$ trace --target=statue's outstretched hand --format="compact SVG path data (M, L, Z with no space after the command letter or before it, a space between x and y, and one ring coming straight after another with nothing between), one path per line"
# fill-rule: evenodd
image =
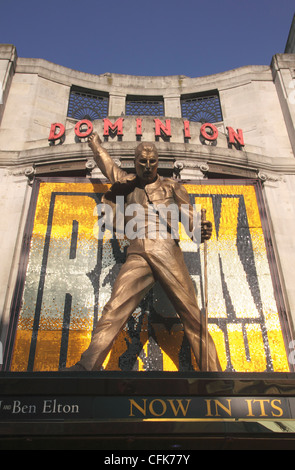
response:
M88 144L89 146L92 150L93 151L97 150L98 146L99 148L102 142L97 132L95 132L91 134L88 139Z
M212 234L212 224L210 221L206 220L201 222L201 240L202 244L205 240L209 240L211 238Z

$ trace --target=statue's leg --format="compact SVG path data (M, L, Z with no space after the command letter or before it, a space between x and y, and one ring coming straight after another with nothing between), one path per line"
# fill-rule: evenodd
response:
M157 249L151 250L148 256L149 263L154 273L155 279L159 281L169 298L182 321L184 326L184 330L198 364L201 370L206 370L206 353L205 317L202 315L198 306L195 288L185 263L182 251L176 243L172 240L167 240L166 243L162 243L162 249ZM215 345L211 336L208 334L208 350L209 354L208 363L208 371L221 371L221 368Z
M97 324L90 344L88 348L82 355L80 360L77 365L77 371L79 367L86 370L99 370L101 367L116 338L128 320L130 316L143 298L153 285L155 281L150 267L146 260L142 257L135 254L130 254L123 265L115 282L110 300L108 301L103 310L102 315Z

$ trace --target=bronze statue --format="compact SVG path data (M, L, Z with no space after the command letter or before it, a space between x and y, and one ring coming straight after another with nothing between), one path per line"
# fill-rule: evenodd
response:
M130 241L126 260L121 269L114 284L111 297L103 309L102 315L97 324L89 347L82 355L80 361L65 370L91 371L100 369L116 338L140 302L151 288L158 281L166 293L183 323L184 329L200 370L205 370L206 353L205 332L205 319L201 313L197 303L194 285L191 279L184 261L183 254L178 244L178 240L172 236L171 224L168 223L168 233L166 238L144 236L142 233ZM111 189L104 197L104 203L113 204L116 195L124 195L125 205L140 204L146 213L150 205L156 206L161 203L165 205L174 204L180 209L182 205L190 208L188 215L190 227L192 229L193 217L188 194L184 187L173 179L162 178L157 174L158 164L158 153L154 144L144 143L139 144L135 151L135 163L136 175L128 174L116 165L106 150L102 146L98 134L94 133L89 138L89 145L94 154L94 160L99 168L112 185ZM214 343L210 335L208 335L208 371L222 371ZM201 228L201 241L210 239L212 232L212 224L208 221L202 221ZM140 230L147 234L148 224L146 220ZM128 216L125 216L125 223L128 223ZM159 213L155 217L159 219Z

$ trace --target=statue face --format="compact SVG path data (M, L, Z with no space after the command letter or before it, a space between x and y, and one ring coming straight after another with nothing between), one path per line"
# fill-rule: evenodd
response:
M140 180L144 184L149 184L156 180L157 176L158 162L158 154L156 149L154 145L149 145L141 144L136 148L135 159L135 165L136 173Z

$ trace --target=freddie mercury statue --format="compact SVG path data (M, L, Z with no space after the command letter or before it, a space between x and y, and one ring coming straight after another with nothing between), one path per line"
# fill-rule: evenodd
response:
M68 371L91 371L100 370L116 338L140 302L152 287L158 281L172 303L183 324L185 333L200 370L206 370L205 317L201 314L197 301L194 285L188 271L178 240L173 237L169 230L166 239L146 237L149 222L145 222L142 228L145 234L130 240L130 244L127 251L127 257L115 281L110 299L105 306L93 333L91 342L87 350L81 355L81 359L74 366L64 369ZM111 204L116 195L124 195L125 206L132 204L140 204L147 215L149 205L168 204L176 204L180 209L182 205L189 205L189 223L192 230L192 207L189 201L189 196L183 185L172 179L162 178L157 174L158 164L158 153L154 144L142 143L135 149L135 163L136 175L130 175L117 166L101 143L98 133L93 133L89 138L89 145L93 152L95 161L99 169L112 185L111 189L104 195L103 202ZM208 334L208 371L222 371L212 337ZM212 230L212 222L206 221L201 223L201 243L211 238ZM125 216L124 224L128 222L128 217Z

